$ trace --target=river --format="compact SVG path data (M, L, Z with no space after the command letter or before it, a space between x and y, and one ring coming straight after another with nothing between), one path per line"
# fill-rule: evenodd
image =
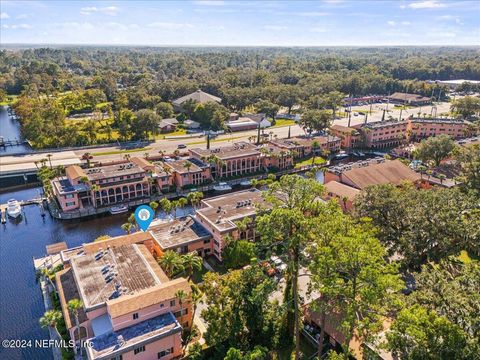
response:
M21 140L20 125L18 121L10 117L7 110L7 106L0 106L0 135L6 140ZM14 153L27 152L31 151L31 148L27 145L23 144L14 146L0 147L0 155L5 154L10 154Z
M112 236L124 234L121 225L128 219L129 214L71 221L62 221L51 218L49 214L42 219L38 206L30 205L24 208L24 217L18 222L8 219L6 225L0 225L0 339L48 339L48 331L40 327L38 322L44 311L43 301L40 288L36 281L32 257L44 257L46 245L58 242L65 241L70 248L93 240L99 236L106 234ZM52 359L51 350L29 348L9 350L0 347L0 359L10 360L25 359L34 360ZM41 188L35 188L0 194L0 203L4 204L9 199L25 200L37 197ZM177 212L179 217L191 211L191 207Z

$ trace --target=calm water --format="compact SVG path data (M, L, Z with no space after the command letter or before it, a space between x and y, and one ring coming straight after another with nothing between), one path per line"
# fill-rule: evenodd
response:
M44 312L44 306L40 288L35 279L32 257L40 257L44 255L46 245L64 241L71 247L77 246L93 240L97 237L106 234L112 236L124 234L120 227L125 222L129 214L66 222L53 219L47 214L43 220L37 207L32 205L24 207L25 214L19 223L9 219L6 225L0 225L0 339L48 339L48 331L40 328L38 321ZM47 349L29 349L7 350L0 347L0 359L10 360L21 359L52 359L51 351ZM0 203L6 203L8 199L27 200L38 196L38 188L0 194ZM178 217L188 213L192 209L178 210Z
M20 128L20 124L15 120L10 117L7 111L7 107L0 106L0 136L3 136L5 140L12 140L21 139ZM17 153L19 152L32 151L29 147L25 145L20 145L18 146L9 146L5 148L0 147L0 155L3 154Z

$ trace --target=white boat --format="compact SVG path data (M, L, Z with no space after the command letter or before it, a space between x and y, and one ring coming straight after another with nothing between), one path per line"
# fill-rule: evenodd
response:
M213 189L216 191L228 191L232 190L232 187L226 183L225 182L221 182L216 185L214 185Z
M16 218L21 215L22 211L20 203L17 200L13 199L9 199L7 203L7 207L6 211L9 216L13 218Z
M129 211L127 210L129 209L127 205L118 205L120 206L115 206L110 208L110 212L112 215L121 214Z
M251 186L252 182L251 184L251 180L244 180L240 182L240 185L243 186Z

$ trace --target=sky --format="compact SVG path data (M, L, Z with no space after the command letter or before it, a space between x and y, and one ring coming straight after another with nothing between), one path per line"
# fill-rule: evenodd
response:
M1 10L0 43L55 44L167 45L262 46L335 46L438 45L480 45L480 1L432 0L351 1L343 0L293 1L200 1L20 1L0 0Z

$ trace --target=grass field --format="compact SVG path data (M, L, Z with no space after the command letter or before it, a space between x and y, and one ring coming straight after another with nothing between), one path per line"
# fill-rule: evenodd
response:
M138 148L126 150L122 150L103 152L97 152L90 154L93 156L111 155L122 154L131 153L136 152L145 151L145 152L152 149L151 147L146 147L142 148Z
M299 162L295 164L295 168L299 168L304 166L313 165L321 165L325 163L325 159L324 159L320 157L316 157L313 163L313 158L309 158Z
M276 119L276 121L275 125L272 126L272 128L282 127L295 125L297 123L293 120L287 119Z

